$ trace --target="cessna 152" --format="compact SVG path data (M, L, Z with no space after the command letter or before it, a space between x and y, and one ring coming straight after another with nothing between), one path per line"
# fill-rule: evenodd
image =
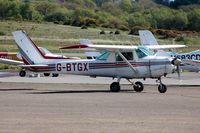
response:
M41 52L35 44L29 39L25 37L23 31L16 31L12 33L14 37L19 50L24 61L26 65L21 65L23 67L39 71L46 71L50 72L70 74L83 75L94 77L98 76L105 77L109 77L118 78L117 82L113 82L110 86L110 90L113 92L119 92L121 88L119 83L122 78L129 80L135 78L157 78L159 82L158 89L160 93L164 93L167 91L167 87L161 81L162 76L172 72L181 62L178 58L171 59L173 58L160 57L152 55L150 51L144 47L132 46L108 45L90 45L84 44L66 47L63 47L63 49L68 48L78 48L85 47L92 48L104 51L97 59L87 60L89 59L71 60L66 60L62 59L58 60L54 60L44 57ZM134 82L136 83L131 82L135 91L139 92L143 91L144 87L141 82ZM154 47L154 49L162 49L166 47L159 46L158 47Z

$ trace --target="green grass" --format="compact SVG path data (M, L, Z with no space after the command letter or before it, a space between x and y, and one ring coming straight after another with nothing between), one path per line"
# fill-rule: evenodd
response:
M11 32L15 31L16 30L22 29L28 33L31 38L35 41L38 46L45 47L49 50L53 52L59 52L59 47L78 43L80 39L90 39L93 43L104 44L111 44L132 45L138 45L139 41L139 38L131 35L128 35L128 32L126 32L120 31L120 35L109 34L111 30L113 33L116 29L112 29L94 28L82 29L79 27L68 26L64 25L60 25L46 22L42 23L25 22L7 21L3 21L1 22L0 23L0 31L5 33L5 35L4 36L0 36L0 51L17 51L17 48L13 39L12 36ZM180 50L183 51L188 51L196 49L199 49L200 45L199 46L200 42L199 36L195 36L197 37L184 37L184 41L180 42L175 42L175 44L185 44L190 47L189 48L183 49ZM172 44L172 40L171 39L165 40L160 40L159 38L159 43L162 44ZM101 35L99 34L102 29L106 32L106 35ZM68 52L74 52L72 51L65 51Z

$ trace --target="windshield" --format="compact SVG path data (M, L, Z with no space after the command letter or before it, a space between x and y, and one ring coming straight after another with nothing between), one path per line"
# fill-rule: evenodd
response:
M155 54L153 53L154 52L145 47L138 47L138 49L136 49L136 52L138 56L138 58L143 58L147 56Z
M107 59L110 54L110 52L106 51L104 52L96 59L101 60L107 60Z

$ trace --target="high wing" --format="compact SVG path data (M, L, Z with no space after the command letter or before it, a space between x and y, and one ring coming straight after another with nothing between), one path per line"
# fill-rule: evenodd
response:
M138 48L138 46L133 46L129 45L131 46L117 45L101 45L85 44L78 44L76 45L72 45L59 48L62 49L69 49L84 48L90 48L102 50L114 51L119 50L133 50ZM158 45L154 46L150 45L148 46L144 46L152 50L162 50L167 49L180 48L187 47L184 45Z
M138 48L138 46L131 46L117 45L100 45L86 44L78 44L76 45L72 45L59 48L62 49L70 49L85 48L90 48L100 50L117 51L115 50L133 50Z
M25 64L21 61L14 60L2 58L0 58L0 63L4 64L13 65L22 65Z
M187 46L185 45L148 45L144 46L152 50L161 50L170 49L183 48Z

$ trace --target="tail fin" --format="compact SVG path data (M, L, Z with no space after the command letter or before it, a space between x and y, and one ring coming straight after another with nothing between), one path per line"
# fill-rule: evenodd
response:
M34 64L38 64L43 62L44 64L45 60L44 55L40 50L29 37L25 32L20 30L21 31L18 31L12 32L14 38L21 55L23 60L25 64L29 64L33 65Z
M141 40L141 45L145 46L148 45L159 45L157 41L151 31L147 30L140 30L139 32L140 42Z

